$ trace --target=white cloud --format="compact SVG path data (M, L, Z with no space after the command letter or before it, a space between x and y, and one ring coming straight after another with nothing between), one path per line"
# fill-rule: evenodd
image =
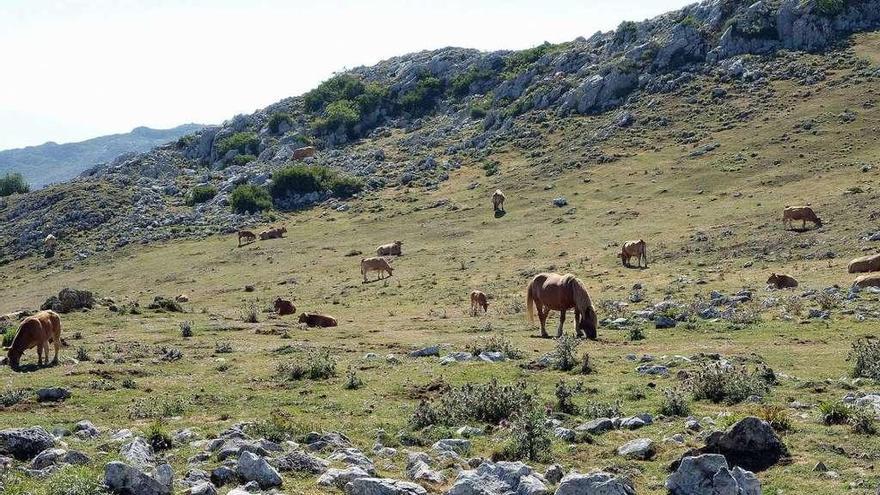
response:
M0 45L3 49L0 89L0 149L36 144L49 140L63 142L79 140L103 134L127 131L136 126L169 127L187 122L217 123L237 113L250 112L280 99L306 91L333 72L348 67L371 64L388 57L414 51L453 45L486 49L521 49L546 41L561 42L615 27L622 19L639 20L683 5L682 0L584 0L416 1L394 0L364 1L221 1L146 1L2 0L0 7Z

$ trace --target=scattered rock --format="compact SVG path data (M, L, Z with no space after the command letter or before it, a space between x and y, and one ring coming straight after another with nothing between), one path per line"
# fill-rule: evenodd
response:
M344 469L330 468L318 478L317 483L319 486L330 487L335 487L343 490L347 484L355 479L364 478L368 478L371 476L362 468L354 466Z
M37 397L39 402L57 402L66 400L71 396L71 392L67 389L59 387L53 387L51 388L44 388L36 390Z
M44 450L54 447L55 443L54 437L42 427L38 426L24 428L17 428L0 430L0 454L9 455L20 461L26 461L32 459Z
M243 451L240 455L238 461L237 472L240 477L247 481L255 481L264 489L282 485L282 479L277 470L273 467L262 457L251 452Z
M427 491L422 487L414 483L385 478L356 478L349 482L345 486L345 493L348 495L426 495Z
M648 438L640 438L628 442L618 448L617 451L618 455L629 459L648 460L654 456L655 452L654 442Z
M112 461L105 466L104 482L111 491L123 495L169 495L173 492L170 485L166 485L155 479L137 468L118 461Z
M440 349L438 345L432 345L410 352L409 355L411 357L420 357L439 356Z
M630 482L622 477L618 477L613 474L599 471L588 474L581 474L576 472L572 472L568 474L561 480L554 495L584 495L588 494L605 495L635 495L636 493L634 488Z
M665 486L671 495L715 494L756 495L761 495L761 488L760 483L753 473L744 470L739 467L734 467L731 471L724 456L716 454L707 454L693 457L684 457L675 472L666 479Z

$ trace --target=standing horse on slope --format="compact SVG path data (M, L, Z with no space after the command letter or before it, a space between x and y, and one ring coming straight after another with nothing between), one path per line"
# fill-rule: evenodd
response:
M544 326L550 310L560 311L560 319L557 334L557 338L562 336L566 313L570 309L574 308L576 334L593 340L597 339L597 327L598 323L597 314L592 304L589 294L581 281L571 274L540 273L533 278L527 288L527 298L526 302L529 322L534 321L534 311L537 310L541 328L541 337L549 337Z

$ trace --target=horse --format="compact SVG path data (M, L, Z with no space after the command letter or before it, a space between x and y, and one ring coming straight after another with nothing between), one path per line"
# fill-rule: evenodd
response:
M537 310L541 328L541 337L548 338L545 327L546 320L550 310L560 311L560 319L556 337L562 337L566 313L568 309L574 309L576 334L596 341L598 318L590 297L582 282L571 274L540 273L533 278L527 287L526 303L529 321L534 322L534 311Z
M493 209L497 212L500 211L504 212L504 202L506 198L502 191L500 189L496 189L492 196Z

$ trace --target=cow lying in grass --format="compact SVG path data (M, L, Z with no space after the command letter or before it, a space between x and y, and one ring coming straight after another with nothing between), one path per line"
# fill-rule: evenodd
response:
M771 274L766 283L778 289L790 288L794 288L798 286L798 281L789 275L772 273Z
M256 241L256 236L253 232L245 230L238 230L238 244L240 248L243 244L242 240L246 241L243 243L246 244Z
M402 255L402 241L394 241L393 243L387 244L377 247L376 252L378 256L392 256L390 255L398 256Z
M331 316L312 313L302 313L299 317L299 322L304 323L309 327L337 327L337 320Z
M59 315L53 311L45 310L24 319L19 326L18 330L10 346L6 348L7 354L3 361L9 364L13 370L18 370L21 357L26 350L37 347L38 365L48 364L49 346L50 341L54 346L54 356L52 364L57 364L61 343L61 327Z
M279 238L283 238L283 234L287 233L287 230L285 226L281 226L283 227L273 228L260 232L259 235L260 240L265 240Z
M279 316L291 315L296 313L296 307L291 301L278 298L274 302L274 308L276 312Z

